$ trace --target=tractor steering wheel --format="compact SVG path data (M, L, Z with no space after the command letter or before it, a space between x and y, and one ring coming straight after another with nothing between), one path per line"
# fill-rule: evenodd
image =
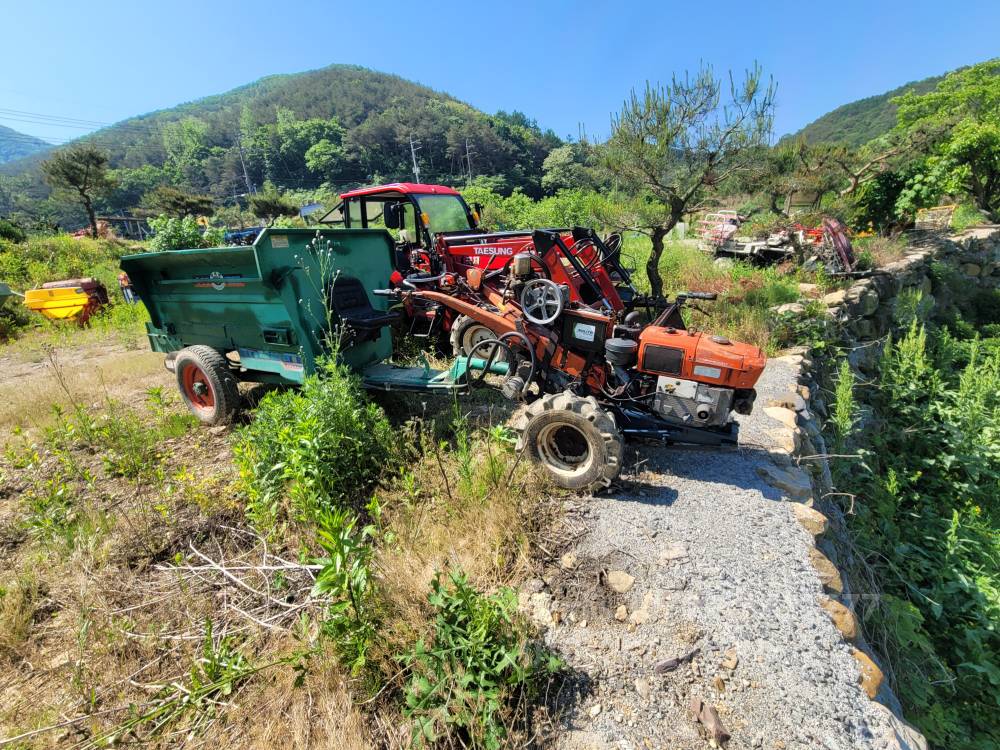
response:
M588 239L584 239L574 244L572 252L575 258L579 260L584 268L588 272L604 260L601 252L596 243ZM594 256L588 263L584 263L580 257L586 248L590 248Z
M563 312L563 300L562 291L556 283L548 279L537 278L529 281L525 284L520 296L520 302L523 313L528 320L536 325L547 326L554 322Z

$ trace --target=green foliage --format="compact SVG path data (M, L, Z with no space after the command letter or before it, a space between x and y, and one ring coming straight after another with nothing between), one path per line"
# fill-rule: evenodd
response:
M21 227L14 223L5 219L0 218L0 239L6 240L15 243L24 242L27 238L27 234Z
M840 364L834 391L833 407L830 416L830 422L835 432L838 453L842 450L846 441L850 438L857 421L857 404L854 397L855 377L847 359L843 359Z
M400 659L411 672L405 691L404 715L414 721L412 742L420 747L451 737L461 745L494 749L501 747L505 739L512 706L519 692L532 691L543 676L556 671L560 666L558 661L533 645L516 617L517 595L513 589L503 588L493 595L485 596L471 587L462 571L454 571L445 582L439 572L433 580L429 601L435 611L434 630L431 642L421 639Z
M168 216L180 218L191 216L208 216L214 212L214 202L211 196L191 193L168 186L159 186L147 196L147 202L154 208L160 210Z
M375 581L372 570L373 542L376 535L376 526L368 524L357 530L358 518L351 511L341 508L321 508L315 515L317 540L325 555L313 561L321 567L311 594L331 599L323 625L323 633L332 638L341 658L354 674L360 673L366 665L368 651L378 638L378 618L376 610ZM379 510L377 501L372 500L368 509L377 518Z
M976 340L962 341L914 322L906 335L885 347L872 404L883 427L870 436L863 472L854 463L837 472L842 490L858 494L851 526L885 593L878 605L863 609L866 625L889 645L888 657L906 713L935 746L963 749L995 747L1000 738L996 707L1000 701L1000 637L995 625L1000 619L1000 448L1000 349L988 349Z
M268 183L261 192L251 197L249 206L249 210L256 216L267 221L271 226L278 217L293 217L298 215L299 207L293 202L279 192L274 185Z
M47 182L55 191L63 191L69 194L72 200L80 202L86 211L91 227L92 236L97 238L97 228L93 205L95 199L109 191L113 186L113 181L109 171L109 155L102 149L90 143L81 143L58 151L40 166Z
M357 500L393 467L397 452L392 428L379 407L365 400L355 376L332 360L318 364L318 374L307 377L299 390L271 392L262 399L252 422L238 431L234 453L249 499L251 516L260 524L270 524L279 518L286 498L293 516L309 520L319 511Z
M961 232L970 227L984 223L984 216L975 206L969 203L961 203L956 208L952 218L951 225L952 230L956 232Z
M666 86L647 84L642 94L632 91L613 121L613 132L603 151L604 165L625 190L641 198L650 209L641 228L649 231L652 237L652 251L645 269L653 296L662 294L663 280L659 272L659 260L663 250L663 238L682 218L691 202L704 197L733 174L755 163L770 134L774 105L774 86L762 86L762 73L759 66L748 72L742 82L730 84L726 103L722 102L722 83L708 67L702 67L694 76L676 77Z
M1000 209L1000 60L992 60L949 73L932 91L923 94L909 93L894 100L899 109L899 131L929 139L931 156L928 177L932 184L928 191L937 189L940 182L946 191L950 183L959 185L972 196L977 207L990 213L995 217Z
M564 144L551 150L542 164L543 174L541 184L548 193L555 193L566 189L579 190L592 190L600 186L605 180L600 168L598 150L586 141Z
M157 251L217 247L223 243L223 230L216 228L203 228L194 216L189 215L179 218L164 215L150 219L149 223L154 235L149 242L149 251Z

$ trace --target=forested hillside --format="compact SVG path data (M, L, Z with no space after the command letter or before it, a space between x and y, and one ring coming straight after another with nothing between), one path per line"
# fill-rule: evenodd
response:
M23 158L32 154L49 148L50 144L43 140L27 134L22 133L0 124L0 164Z
M865 98L840 106L807 125L796 133L786 136L781 140L803 138L809 143L837 143L858 147L890 131L897 124L897 107L891 102L893 98L911 91L920 94L933 90L945 75L940 75L909 83L882 94Z
M540 195L541 162L560 139L517 112L487 115L447 95L397 77L353 66L337 65L299 74L271 76L222 94L126 120L84 138L108 152L117 190L105 197L102 210L115 211L138 206L143 196L163 184L211 195L219 204L270 182L282 190L312 190L324 185L337 188L378 180L412 179L411 137L418 152L422 181L454 182L472 175L495 175L498 189L522 188L529 195ZM39 173L40 156L4 165L9 192L40 199L49 195ZM17 207L0 205L0 215Z

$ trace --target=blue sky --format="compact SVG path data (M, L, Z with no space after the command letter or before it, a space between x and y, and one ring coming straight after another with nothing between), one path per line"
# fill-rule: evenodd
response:
M60 143L94 126L221 92L269 74L301 71L335 63L351 63L397 74L447 92L486 111L519 109L562 136L576 136L581 126L597 139L608 133L610 118L630 89L709 62L718 73L741 72L756 61L778 82L777 136L794 130L838 105L964 65L1000 55L1000 1L971 0L959 2L754 2L460 2L260 2L73 0L0 0L0 123ZM38 114L87 122L47 121Z

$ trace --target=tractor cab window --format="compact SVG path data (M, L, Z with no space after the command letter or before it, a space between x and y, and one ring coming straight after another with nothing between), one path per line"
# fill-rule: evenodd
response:
M347 202L347 209L349 217L349 225L352 227L363 227L361 201L355 200L351 200Z
M429 225L429 229L432 234L457 231L468 231L472 229L469 215L463 202L458 195L438 195L423 194L414 196L420 207L421 212L427 215Z
M420 244L420 234L417 230L415 206L409 201L405 200L387 201L383 204L381 216L385 226L392 235L398 244L410 246Z

